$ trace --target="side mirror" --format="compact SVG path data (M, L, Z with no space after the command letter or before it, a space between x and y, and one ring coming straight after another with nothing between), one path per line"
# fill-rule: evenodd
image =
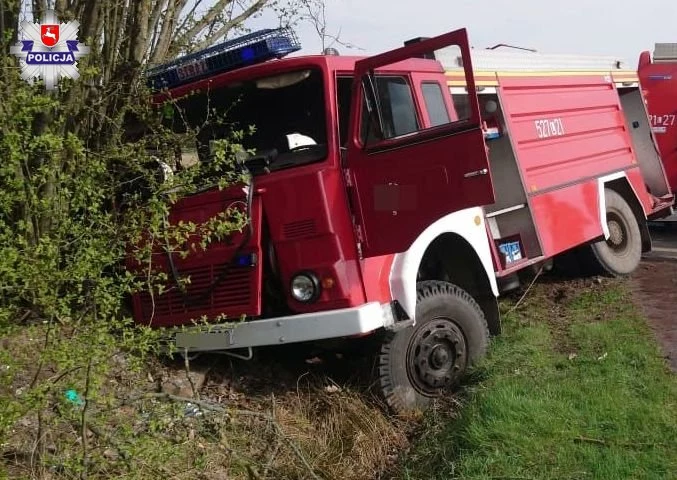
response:
M171 166L167 163L162 160L158 157L152 156L152 160L156 162L158 167L157 168L157 173L160 183L166 183L170 181L173 177L173 170Z
M235 152L235 155L234 155L236 162L239 166L243 166L245 163L251 156L249 153L243 150L242 150Z

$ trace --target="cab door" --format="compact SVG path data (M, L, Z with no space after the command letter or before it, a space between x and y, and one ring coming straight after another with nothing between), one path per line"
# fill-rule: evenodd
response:
M494 203L494 195L473 75L466 31L462 29L356 62L352 92L351 115L345 165L358 238L364 257L376 256L406 251L419 234L436 221L448 214L466 208ZM449 112L449 121L444 123L425 121L424 117L430 109L420 97L420 86L415 88L413 71L426 71L439 79L446 109L454 109L441 64L430 59L430 54L440 51L444 58L461 58L469 92L465 103Z

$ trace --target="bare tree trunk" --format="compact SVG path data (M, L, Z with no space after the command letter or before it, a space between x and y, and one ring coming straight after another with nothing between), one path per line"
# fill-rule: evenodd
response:
M42 17L48 8L48 4L47 0L33 0L32 10L33 16L36 21L41 21Z
M104 41L102 48L102 75L104 84L108 84L112 78L113 74L116 70L117 63L120 57L124 35L124 31L122 27L126 21L128 10L128 2L125 0L120 0L106 4L103 14L104 19L103 23Z
M18 38L18 29L20 6L20 0L7 0L9 1L0 0L0 44L5 52L6 50L6 45L4 41L7 31L12 31L12 35L9 41L10 44L16 43Z
M97 1L86 1L84 4L84 9L80 25L80 34L82 38L97 45L100 38L96 34L99 29L99 20L101 8L101 3Z
M133 40L134 38L131 50L131 55L129 59L134 65L141 65L144 59L149 46L149 38L148 25L151 9L150 1L146 0L142 0L137 3L136 7L135 21L132 29L129 33Z

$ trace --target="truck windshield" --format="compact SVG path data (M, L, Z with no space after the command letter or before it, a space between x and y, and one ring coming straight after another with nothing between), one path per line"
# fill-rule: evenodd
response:
M197 153L200 161L210 161L210 141L217 139L230 138L234 132L241 132L242 138L238 141L250 153L246 162L255 175L319 161L327 156L327 140L323 77L320 69L307 69L288 72L269 77L255 78L202 93L191 95L177 102L171 122L175 131L185 131L186 127L197 130Z

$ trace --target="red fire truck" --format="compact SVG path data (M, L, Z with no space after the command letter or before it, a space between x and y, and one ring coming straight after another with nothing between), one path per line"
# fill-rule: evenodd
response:
M648 106L652 130L659 148L669 182L673 192L677 187L677 48L677 44L660 43L655 45L653 57L649 51L643 52L640 57L638 69L640 80Z
M172 334L173 345L183 353L217 351L241 355L255 347L370 336L378 342L378 381L387 403L396 411L425 407L431 399L457 384L470 365L485 354L490 336L501 331L497 298L518 271L541 266L572 248L587 249L600 269L617 276L631 273L651 244L646 219L670 214L673 198L655 150L636 73L619 70L615 64L595 65L570 61L564 67L536 54L518 68L506 52L471 51L465 29L406 43L403 47L368 58L328 55L282 57L299 48L294 36L285 29L258 32L155 69L148 75L152 86L164 88L156 100L171 103L191 125L204 125L195 148L200 161L209 161L209 142L225 134L207 122L208 112L225 111L235 126L256 125L256 131L242 141L251 153L241 161L252 175L251 185L209 190L178 201L169 220L201 222L236 204L247 205L251 228L183 258L166 253L158 259L160 268L191 279L183 291L169 283L164 294L153 298L144 292L133 299L136 321L160 327L186 327ZM197 318L213 319L211 326L194 325Z

